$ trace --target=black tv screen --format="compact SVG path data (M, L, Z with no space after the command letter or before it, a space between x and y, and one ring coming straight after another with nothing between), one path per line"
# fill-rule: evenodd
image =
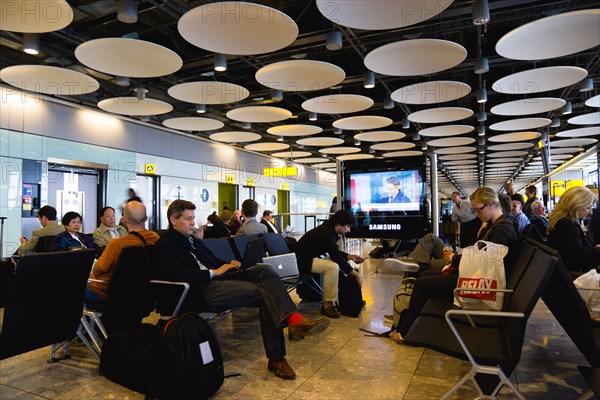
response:
M344 163L343 178L343 200L344 208L351 211L355 215L356 223L348 236L353 237L382 238L416 239L431 231L429 220L426 193L425 156L396 159L372 160L374 159L349 161Z

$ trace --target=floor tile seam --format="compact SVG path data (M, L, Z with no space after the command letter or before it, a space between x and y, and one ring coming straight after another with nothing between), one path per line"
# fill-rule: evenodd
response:
M406 397L408 393L410 387L413 381L420 364L423 359L425 355L425 351L422 351L418 361L413 371L412 372L410 380L402 397L400 400L404 400ZM405 344L401 344L399 345L406 346Z
M52 397L48 397L38 394L18 388L2 383L4 384L0 384L0 386L5 386L17 391L29 394L35 396L45 399L49 399L49 400L53 399Z

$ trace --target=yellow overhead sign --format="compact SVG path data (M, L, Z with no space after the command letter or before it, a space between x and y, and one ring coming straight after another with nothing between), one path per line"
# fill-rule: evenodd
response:
M148 174L155 174L155 164L145 164L145 173Z
M250 186L251 187L255 185L255 182L253 178L247 178L246 181L246 186Z
M584 180L552 180L551 194L554 196L559 196L563 194L566 190L572 187L579 186L584 186Z
M226 183L233 184L235 183L235 175L233 174L226 174L225 179Z
M287 183L283 183L282 185L281 183L281 190L285 190L285 191L289 190L289 185Z
M297 168L295 167L287 167L283 168L264 168L263 176L268 176L283 177L290 176L296 176L297 174Z

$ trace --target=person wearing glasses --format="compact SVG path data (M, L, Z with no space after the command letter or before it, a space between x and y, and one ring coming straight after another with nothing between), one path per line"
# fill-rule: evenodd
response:
M592 242L584 232L581 226L582 221L592 214L592 208L597 201L597 197L590 189L581 186L567 189L561 196L549 217L548 226L548 245L552 247L558 251L567 270L577 272L585 272L600 265L600 247Z
M513 223L505 214L502 209L496 192L488 187L480 187L470 195L471 208L486 226L479 232L478 239L508 246L509 250L504 262L507 279L510 275L511 267L514 263L516 254L517 235ZM458 278L458 269L453 269L449 266L441 271L448 274L442 274L433 271L424 273L416 279L408 309L401 315L399 324L390 332L389 337L397 343L403 343L405 336L425 305L429 298L444 298L451 302L453 298L453 291L457 284ZM459 265L458 256L452 261L452 265Z

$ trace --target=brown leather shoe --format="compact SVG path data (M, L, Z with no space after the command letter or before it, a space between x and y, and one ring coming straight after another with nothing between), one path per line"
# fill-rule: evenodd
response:
M327 308L323 305L321 308L321 314L329 318L339 318L341 317L341 313L339 311L335 306L331 305L330 304Z
M316 334L324 331L329 325L330 321L324 318L322 318L315 320L309 320L305 319L300 323L292 325L288 328L288 336L290 341L298 341L304 339L304 337Z
M288 380L292 380L296 378L296 374L286 361L285 357L280 359L269 359L268 364L268 370L274 373L279 378Z

